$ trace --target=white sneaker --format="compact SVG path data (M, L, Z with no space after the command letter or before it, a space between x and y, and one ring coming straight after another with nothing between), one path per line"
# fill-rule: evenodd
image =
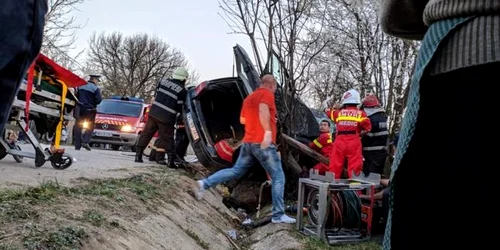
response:
M204 185L204 184L202 180L198 180L194 186L193 192L197 200L201 200L203 196L204 190L205 192Z
M272 219L272 223L279 223L292 224L296 223L296 219L290 217L286 215L282 215L278 220Z

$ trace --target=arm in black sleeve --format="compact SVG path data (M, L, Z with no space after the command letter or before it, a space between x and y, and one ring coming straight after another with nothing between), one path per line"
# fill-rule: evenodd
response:
M181 111L177 116L176 120L176 124L179 126L184 125L183 122L183 116Z
M187 91L184 88L178 95L176 111L179 113L182 113L183 108L185 100L186 100Z
M96 105L100 104L102 100L102 96L101 95L100 90L98 87L94 94Z

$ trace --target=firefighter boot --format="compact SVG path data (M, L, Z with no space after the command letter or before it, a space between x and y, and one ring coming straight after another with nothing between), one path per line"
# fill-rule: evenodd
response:
M167 162L165 160L165 152L163 151L157 151L156 154L156 163L162 165L167 165Z
M152 148L149 156L149 161L152 162L156 161L156 149L153 148L153 150Z
M141 148L137 148L135 158L135 162L142 163L143 161L142 157L143 155L143 149Z
M168 157L168 167L171 168L177 168L177 166L175 162L176 156L175 158L175 154L169 154Z

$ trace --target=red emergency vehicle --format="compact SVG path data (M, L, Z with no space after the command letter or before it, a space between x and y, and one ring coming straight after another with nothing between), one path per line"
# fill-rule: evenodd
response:
M143 99L128 97L114 96L108 99L103 99L101 103L98 105L93 134L91 139L91 143L106 144L110 144L113 150L118 150L122 146L128 146L135 152L135 145L146 123L150 104L145 104Z

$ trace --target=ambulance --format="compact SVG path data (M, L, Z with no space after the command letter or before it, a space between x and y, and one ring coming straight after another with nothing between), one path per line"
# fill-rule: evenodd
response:
M117 96L113 96L108 99L103 99L101 103L97 106L97 113L94 124L94 128L91 140L91 144L109 144L113 150L119 150L121 146L130 147L134 153L136 143L146 123L150 104L145 104L143 99L131 97Z

